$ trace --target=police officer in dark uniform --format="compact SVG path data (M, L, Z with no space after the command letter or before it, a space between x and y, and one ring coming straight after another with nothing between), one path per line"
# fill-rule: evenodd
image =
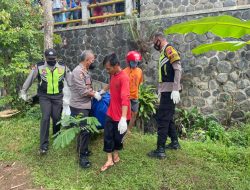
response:
M157 149L152 151L148 153L148 156L153 157L159 158L161 159L166 157L165 148L176 149L180 148L177 135L176 129L174 125L175 104L179 103L180 99L180 94L179 92L181 89L180 81L181 77L181 68L180 57L177 51L168 43L166 39L162 33L155 33L153 38L154 48L160 52L160 56L158 66L158 91L161 95L159 109L157 115L158 124L158 128ZM169 145L165 146L168 134L171 138L171 142Z
M32 84L35 79L38 78L38 88L37 92L39 99L40 106L42 114L42 117L40 125L40 154L42 155L47 153L49 144L49 135L50 117L52 117L53 125L53 134L56 134L60 129L60 125L57 124L61 117L62 105L63 105L62 100L63 96L64 78L70 87L70 78L71 74L70 71L63 62L57 61L57 52L53 49L47 49L45 52L45 60L37 63L33 68L28 77L23 85L20 96L25 102L27 99L27 91Z

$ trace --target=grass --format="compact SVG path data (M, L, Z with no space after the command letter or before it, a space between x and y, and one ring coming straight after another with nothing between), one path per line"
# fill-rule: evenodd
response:
M50 146L49 154L41 158L38 154L39 140L39 121L33 111L32 114L18 118L0 121L0 161L17 161L28 168L33 173L31 177L35 187L43 187L49 189L65 189L69 190L88 189L105 189L147 190L160 189L165 190L176 189L180 190L195 189L237 189L241 190L250 189L250 148L228 147L210 142L205 143L190 141L181 141L182 150L178 151L167 151L167 159L163 160L150 159L145 154L155 148L156 139L156 135L142 135L135 131L125 142L125 148L121 153L121 157L122 161L117 165L103 173L98 172L103 163L104 164L106 156L102 150L103 146L102 133L92 138L90 148L94 154L90 158L93 166L89 169L83 170L78 165L78 161L74 142L64 149L56 151Z

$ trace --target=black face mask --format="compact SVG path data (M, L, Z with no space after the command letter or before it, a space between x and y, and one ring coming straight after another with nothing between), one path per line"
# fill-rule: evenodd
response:
M161 43L159 39L158 39L154 45L155 50L160 51L161 49Z
M56 62L56 60L47 60L47 64L50 66L55 66Z
M95 63L93 63L89 66L89 70L91 70L95 69L96 66Z

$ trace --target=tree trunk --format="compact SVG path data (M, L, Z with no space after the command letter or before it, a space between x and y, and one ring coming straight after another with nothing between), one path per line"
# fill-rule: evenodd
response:
M53 48L53 37L54 23L54 19L52 13L52 1L50 0L43 0L40 2L42 2L44 14L44 49Z

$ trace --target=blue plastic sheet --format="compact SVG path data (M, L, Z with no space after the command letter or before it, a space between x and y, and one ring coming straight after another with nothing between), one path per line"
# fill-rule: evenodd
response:
M106 93L102 95L102 99L99 101L98 101L94 98L93 97L92 104L92 108L91 113L92 111L92 116L96 117L100 123L102 125L97 127L99 129L103 129L106 121L106 112L107 112L110 101L110 95L107 91Z

